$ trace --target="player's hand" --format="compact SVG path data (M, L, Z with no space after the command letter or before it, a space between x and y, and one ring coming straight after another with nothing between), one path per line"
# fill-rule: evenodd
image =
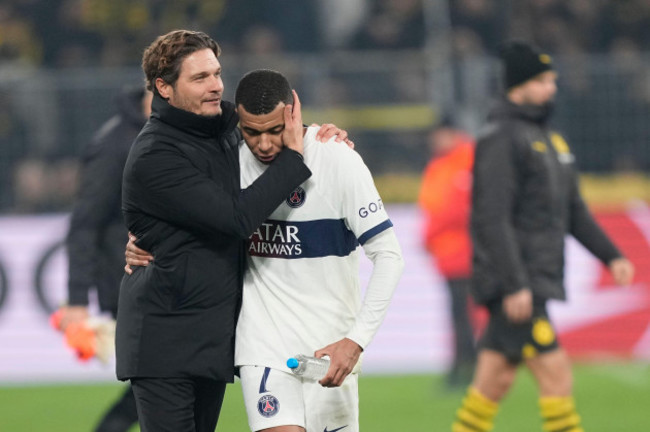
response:
M129 240L126 245L125 256L126 264L124 269L127 274L132 274L131 266L146 266L153 260L153 256L147 252L139 248L134 244L137 239L134 235L129 232L128 236Z
M609 268L612 275L616 283L620 285L628 285L632 283L635 271L634 266L627 258L622 257L612 260L609 264Z
M533 304L533 298L531 290L527 288L524 288L516 292L505 296L503 300L503 309L506 316L512 323L521 323L530 320L532 316Z
M301 112L301 105L296 91L292 90L294 101L293 105L286 105L284 109L284 116L285 126L282 135L282 140L285 146L302 154L303 154L303 128Z
M65 306L60 309L61 313L61 318L59 324L59 329L64 332L65 332L69 325L75 323L79 323L83 322L88 319L89 315L88 308L85 306L77 305L79 306Z
M345 338L337 342L329 345L315 352L313 356L320 358L326 355L330 357L330 366L326 375L318 382L324 387L337 387L341 385L346 377L350 374L357 363L363 350L357 343L347 338Z
M329 141L334 136L336 142L345 142L349 148L354 149L354 142L349 139L347 131L339 128L333 124L322 124L316 134L316 139L321 142L325 142ZM319 127L319 125L315 123L311 124L312 127Z

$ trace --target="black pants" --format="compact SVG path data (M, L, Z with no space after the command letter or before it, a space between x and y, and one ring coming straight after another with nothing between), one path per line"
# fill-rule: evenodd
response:
M530 358L541 353L546 353L559 349L559 344L556 337L556 333L549 319L545 300L534 296L532 315L530 319L521 323L514 323L509 320L503 310L501 298L488 304L490 315L488 325L479 343L480 349L489 349L503 354L511 364L516 365L520 363L526 358Z
M141 431L146 432L214 432L217 424L225 392L226 382L200 378L135 378L131 380L136 401Z
M96 428L94 432L127 432L134 424L138 422L138 417L135 400L131 386L128 386L120 398L113 405L104 416Z
M471 369L475 363L476 357L476 351L473 330L468 310L470 279L450 279L447 281L451 300L451 307L454 331L455 349L454 360L452 372L456 369L465 366Z
M106 413L97 426L94 432L127 432L132 426L138 422L138 416L135 399L131 386L129 385L125 390L122 395L111 407ZM114 320L117 316L116 303L109 308L104 305L101 306L102 311L111 313ZM100 291L100 295L105 294L113 292L106 288L110 285L105 285L105 289ZM119 280L117 284L109 286L116 287L119 291ZM109 279L101 278L102 282ZM112 304L115 302L108 302Z

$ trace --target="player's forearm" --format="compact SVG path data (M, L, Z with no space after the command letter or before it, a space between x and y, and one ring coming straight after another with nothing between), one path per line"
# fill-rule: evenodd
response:
M394 230L390 228L366 242L363 247L366 254L373 264L373 270L368 285L362 307L359 312L354 325L346 337L354 341L365 349L373 338L382 323L388 309L392 296L401 276L404 266L400 248Z
M588 209L579 193L577 185L575 185L571 209L569 231L579 242L606 265L608 265L614 259L622 257L622 254L612 241L598 224Z

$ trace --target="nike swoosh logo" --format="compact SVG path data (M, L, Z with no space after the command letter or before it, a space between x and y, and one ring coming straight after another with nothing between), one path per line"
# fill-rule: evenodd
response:
M347 427L349 425L345 425L345 426L340 427L336 429L328 430L327 427L325 427L324 432L336 432L341 430Z

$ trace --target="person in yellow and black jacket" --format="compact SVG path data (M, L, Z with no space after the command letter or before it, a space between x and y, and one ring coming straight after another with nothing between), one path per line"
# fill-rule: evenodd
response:
M472 292L477 302L487 306L490 316L487 328L479 343L479 352L475 375L452 426L454 432L468 431L482 432L491 430L499 403L514 382L518 365L523 362L532 373L539 387L539 404L545 430L551 432L582 432L581 419L577 413L572 395L572 373L568 355L559 345L546 308L549 299L565 300L566 295L563 283L565 234L570 234L608 267L617 283L630 284L635 269L597 224L580 195L573 156L563 136L547 127L555 94L557 76L550 57L531 45L518 41L512 41L503 45L501 52L504 68L505 97L500 100L489 115L487 124L479 135L475 156L471 219L473 250Z

